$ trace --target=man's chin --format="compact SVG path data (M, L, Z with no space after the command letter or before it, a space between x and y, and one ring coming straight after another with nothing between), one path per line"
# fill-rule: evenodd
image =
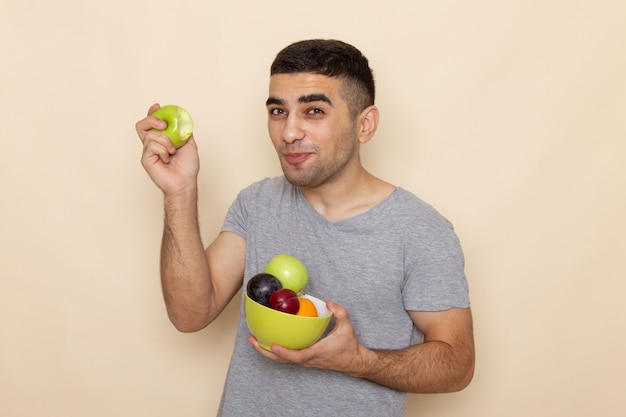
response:
M318 185L316 181L308 176L303 172L283 171L285 177L288 182L297 187L305 188L314 187Z

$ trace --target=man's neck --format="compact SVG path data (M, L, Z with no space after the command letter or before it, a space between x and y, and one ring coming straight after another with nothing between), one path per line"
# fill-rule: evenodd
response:
M331 222L343 220L362 214L386 199L396 187L384 181L361 169L350 182L345 180L330 182L314 187L301 188L303 195L317 212Z

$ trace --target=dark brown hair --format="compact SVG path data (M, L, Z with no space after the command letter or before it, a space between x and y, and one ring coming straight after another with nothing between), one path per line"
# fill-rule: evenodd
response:
M291 44L278 53L271 67L270 74L311 73L340 78L343 82L342 96L348 104L351 112L354 116L375 102L375 84L373 74L366 57L355 47L339 40L314 39L301 41Z

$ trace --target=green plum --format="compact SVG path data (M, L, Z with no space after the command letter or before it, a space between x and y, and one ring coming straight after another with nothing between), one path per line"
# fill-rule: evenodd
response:
M298 294L302 294L308 282L308 272L306 267L299 259L292 255L286 254L279 254L272 258L266 266L264 272L275 276L281 283L283 288L288 288Z

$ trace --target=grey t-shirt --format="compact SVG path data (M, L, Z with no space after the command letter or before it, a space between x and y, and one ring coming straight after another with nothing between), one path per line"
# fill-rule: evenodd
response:
M305 264L309 272L309 282L305 292L324 300L331 300L346 307L357 335L364 346L379 349L400 349L421 342L421 335L406 311L435 311L469 306L468 285L465 277L463 253L451 224L429 205L402 188L396 188L388 198L366 212L345 220L330 223L310 205L298 188L291 185L282 177L261 180L241 191L229 210L222 230L240 234L247 241L247 251L244 288L251 277L262 271L272 257L281 253L293 254ZM263 357L246 343L249 333L241 305L237 336L218 415L226 417L265 416L283 416L314 417L332 415L345 417L380 416L405 416L407 394L337 372L276 363Z

